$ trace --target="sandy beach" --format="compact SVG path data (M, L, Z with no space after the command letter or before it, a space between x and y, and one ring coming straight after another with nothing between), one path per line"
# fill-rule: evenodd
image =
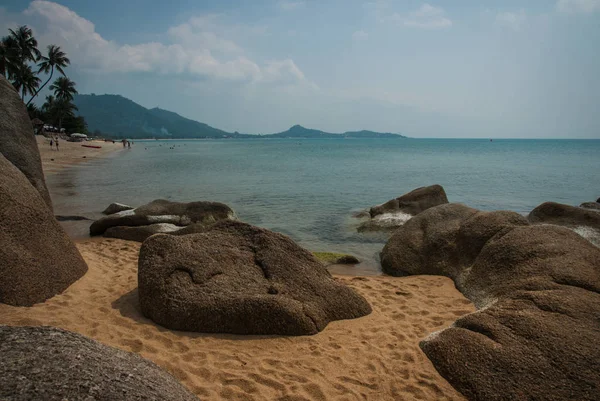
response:
M119 240L95 238L76 242L77 246L89 267L89 271L63 293L32 307L16 307L0 304L0 325L49 325L83 334L108 345L139 354L165 368L201 399L216 400L457 400L465 399L443 379L420 349L418 343L429 334L449 326L459 317L474 311L473 304L457 291L449 277L417 276L402 278L382 276L376 277L334 276L339 280L362 294L372 306L374 312L363 318L334 322L318 335L298 337L218 335L171 331L157 325L142 316L137 298L137 263L140 243ZM48 144L38 141L46 174L79 162L106 155L121 146L108 144L99 152L82 148L79 143L60 142L61 152L51 151Z
M57 151L55 146L50 147L50 139L37 134L36 139L41 157L43 170L46 175L55 173L65 168L93 159L107 156L115 152L123 149L122 143L117 142L114 143L101 141L73 142L69 142L64 140L59 140L59 150ZM102 148L92 148L81 146L84 145L100 146Z

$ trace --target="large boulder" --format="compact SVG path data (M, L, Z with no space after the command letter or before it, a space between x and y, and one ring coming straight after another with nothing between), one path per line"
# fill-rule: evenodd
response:
M479 310L456 321L452 327L433 334L420 343L421 347L439 372L458 390L471 400L557 400L562 399L595 400L600 392L600 332L598 324L600 313L600 250L567 228L543 225L530 225L524 217L512 212L482 212L459 205L442 205L422 213L397 230L382 252L384 271L397 275L408 274L436 274L451 277L460 291L473 301Z
M553 202L547 202L540 205L530 212L528 218L531 223L536 223L560 225L572 228L580 226L585 226L600 230L600 213L585 208L572 206Z
M597 400L600 393L600 331L598 320L600 313L600 250L568 229L560 227L525 226L515 228L501 237L492 239L484 248L468 275L465 295L474 300L480 311L458 319L452 327L435 334L422 342L421 347L439 372L456 388L471 400Z
M412 215L416 215L432 207L448 203L448 200L444 188L439 185L431 185L433 186L421 187L416 189L395 199L393 199L381 205L375 206L370 209L370 215L372 218L385 213L395 213L400 212Z
M416 274L438 274L443 271L446 276L454 275L454 269L457 264L459 256L457 245L458 234L461 223L479 212L465 205L452 203L431 208L408 221L405 225L399 228L389 240L381 253L381 262L384 273L395 276L400 276Z
M21 172L5 158L0 154L0 238L0 302L17 306L29 306L41 302L63 291L87 272L87 266L75 246L61 227L40 195Z
M104 232L104 237L111 238L115 238L132 241L142 242L152 235L160 233L174 233L182 228L181 227L173 224L165 223L160 223L143 226L137 226L133 227L121 226L111 227Z
M14 87L0 74L0 153L10 162L20 170L39 193L48 207L52 208L52 202L45 181L40 157L31 122L24 104Z
M385 231L394 230L398 227L406 223L411 217L420 213L432 207L449 203L446 194L442 186L438 185L434 185L426 187L421 187L399 197L391 200L381 205L375 206L370 208L368 215L370 219L360 224L357 229L359 232L376 231Z
M138 272L139 299L143 314L157 323L169 329L202 332L248 334L307 335L321 332L330 321L355 318L369 314L372 310L366 300L349 288L332 278L324 266L309 252L296 244L286 236L236 221L222 221L211 226L202 233L181 236L155 235L145 241L140 251Z
M153 363L137 355L106 346L81 335L50 327L14 327L0 326L0 399L10 401L43 400L155 400L190 401L198 399L186 389L172 376Z
M132 207L124 204L118 203L111 203L102 213L102 214L109 215L124 211L135 209Z
M110 227L123 226L143 226L161 223L173 224L181 227L196 223L208 225L220 220L227 219L234 219L235 217L233 210L224 204L216 202L205 202L205 201L185 203L175 202L159 199L132 210L127 210L106 216L94 222L90 227L90 236L101 235Z

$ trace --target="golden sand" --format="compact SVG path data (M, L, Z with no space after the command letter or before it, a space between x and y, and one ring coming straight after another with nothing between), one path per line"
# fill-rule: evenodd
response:
M443 277L421 276L401 278L335 276L339 280L361 293L373 306L373 313L363 318L334 322L318 335L298 337L219 335L170 331L141 316L137 295L137 269L138 243L113 239L91 239L76 244L89 266L89 272L63 293L41 304L28 308L0 305L0 324L15 325L50 325L80 333L108 345L139 354L166 369L203 400L464 400L437 372L418 346L418 342L430 333L448 326L459 317L474 310L473 305L455 289L452 280Z

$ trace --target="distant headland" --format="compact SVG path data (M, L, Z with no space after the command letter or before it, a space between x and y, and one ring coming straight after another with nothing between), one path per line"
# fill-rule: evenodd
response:
M120 95L75 95L74 102L78 109L78 114L85 117L88 127L88 131L93 135L114 138L134 138L180 139L221 138L375 138L389 138L398 139L407 137L394 133L383 133L365 130L340 133L330 133L315 129L311 129L296 125L285 131L279 133L254 135L235 132L229 132L212 127L206 124L183 117L176 113L158 108L148 109Z

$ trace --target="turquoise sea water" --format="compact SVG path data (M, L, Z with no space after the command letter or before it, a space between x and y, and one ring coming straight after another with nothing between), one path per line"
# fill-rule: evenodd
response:
M355 269L357 273L374 273L378 271L377 255L385 242L385 235L356 233L357 220L351 217L352 212L384 202L420 186L442 184L451 202L459 202L484 210L512 210L525 214L544 201L553 201L575 205L597 199L600 194L600 140L503 140L381 139L258 139L246 140L136 141L131 150L123 150L106 159L94 160L48 178L57 214L76 214L94 217L109 204L115 201L137 206L158 198L180 201L210 200L224 202L233 208L241 220L286 234L310 250L352 253L366 261Z

